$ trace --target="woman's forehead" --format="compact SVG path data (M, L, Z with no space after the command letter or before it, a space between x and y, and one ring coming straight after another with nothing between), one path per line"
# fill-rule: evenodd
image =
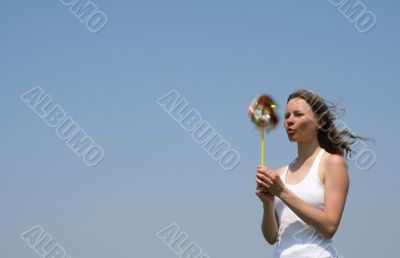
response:
M306 101L300 98L293 98L295 99L291 99L287 104L286 108L286 112L290 112L299 111L306 112L310 111L310 107Z

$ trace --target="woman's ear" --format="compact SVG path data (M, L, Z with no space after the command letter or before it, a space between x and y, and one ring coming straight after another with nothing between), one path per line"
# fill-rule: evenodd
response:
M326 121L323 120L322 117L317 117L316 120L316 124L318 129L321 130L324 126L326 122Z
M322 129L323 125L324 124L320 121L318 121L317 124L317 129L320 130Z

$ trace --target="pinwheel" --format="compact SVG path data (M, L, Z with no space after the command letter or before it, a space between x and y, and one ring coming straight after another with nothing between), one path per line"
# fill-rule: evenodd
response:
M264 165L264 131L266 130L268 134L272 129L276 127L279 121L279 119L276 113L277 111L277 105L270 96L266 95L261 95L254 100L248 108L248 112L251 120L255 125L255 126L261 130L261 165Z

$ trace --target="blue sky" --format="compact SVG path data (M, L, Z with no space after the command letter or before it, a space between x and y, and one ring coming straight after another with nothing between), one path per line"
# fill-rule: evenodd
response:
M397 151L395 147L399 124L394 112L398 94L399 64L398 1L361 1L376 18L376 25L366 33L362 33L329 1L184 1L180 0L162 1L92 1L107 18L107 25L99 32L93 33L60 1L18 1L4 0L0 11L1 55L0 68L2 134L0 196L1 257L15 258L39 256L19 235L38 224L74 258L85 257L179 257L155 233L175 222L210 257L272 257L273 247L264 242L260 228L262 205L254 193L256 168L260 161L260 136L254 129L247 115L247 107L254 98L263 93L271 94L277 102L282 118L288 94L299 88L309 89L346 109L343 120L353 133L375 139L366 145L376 154L376 163L366 171L360 170L352 159L348 161L351 186L340 226L334 238L335 246L343 257L389 257L395 253L400 209L397 204L399 175L396 170ZM155 100L173 90L177 91L240 155L240 164L231 171L225 171ZM104 159L96 167L90 167L19 97L35 87L41 87L104 151ZM266 162L272 169L288 164L297 156L296 145L288 141L282 123L266 137Z

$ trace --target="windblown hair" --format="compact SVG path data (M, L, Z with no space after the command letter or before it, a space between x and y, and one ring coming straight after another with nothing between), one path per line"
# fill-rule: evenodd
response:
M343 130L338 130L335 123L337 120L337 114L336 110L337 104L332 104L311 91L301 89L294 92L289 96L287 102L295 98L300 98L307 102L313 112L315 118L320 128L318 131L318 139L320 146L330 153L339 155L343 157L351 156L354 151L350 146L360 140L369 140L366 138L352 134L346 126ZM331 104L328 106L327 103Z

